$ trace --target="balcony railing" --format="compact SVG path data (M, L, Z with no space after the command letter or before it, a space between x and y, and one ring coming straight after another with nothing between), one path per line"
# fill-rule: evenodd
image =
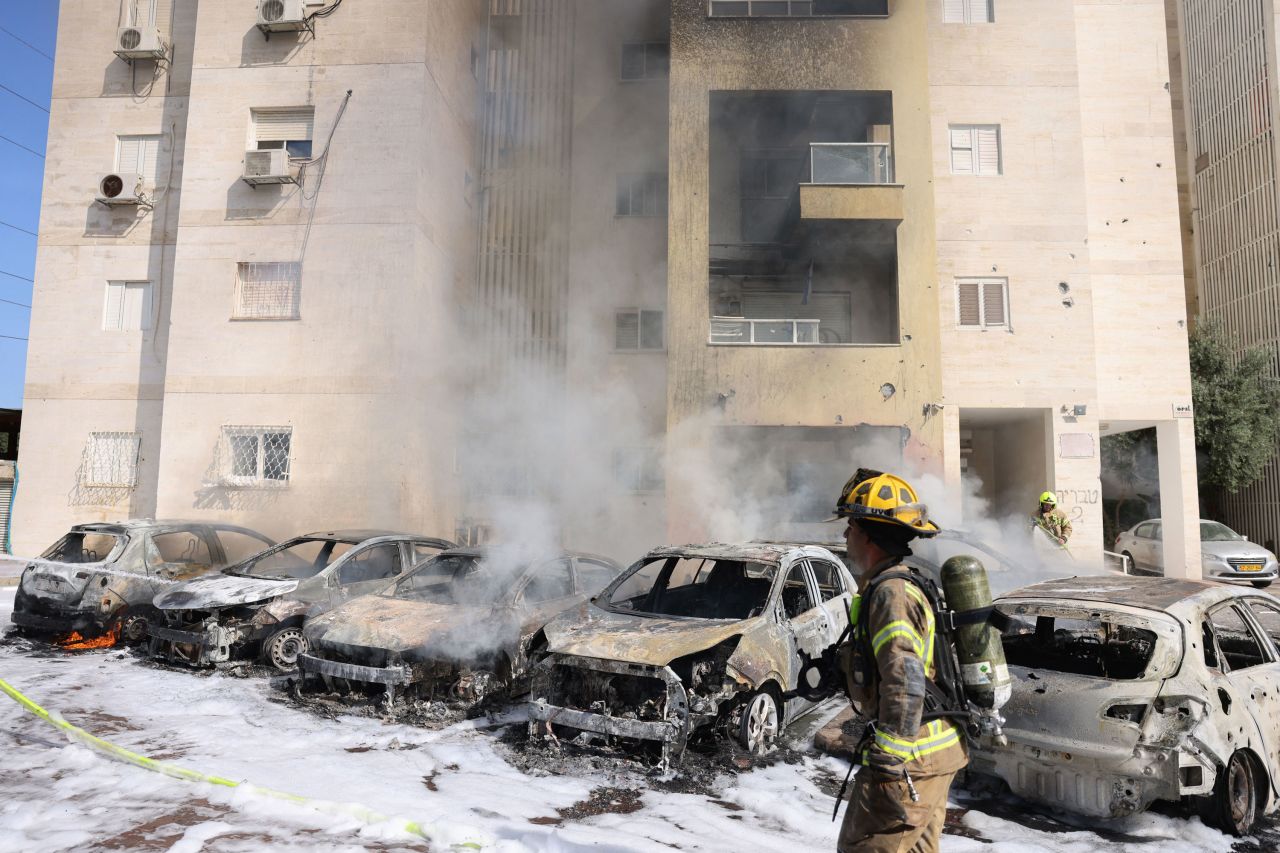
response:
M768 319L729 317L711 317L710 342L714 344L816 344L820 342L819 333L820 319Z
M889 143L872 142L868 143L810 143L811 159L811 182L815 184L875 185L893 184L894 180L892 149Z
M709 0L708 14L712 17L888 17L888 0Z

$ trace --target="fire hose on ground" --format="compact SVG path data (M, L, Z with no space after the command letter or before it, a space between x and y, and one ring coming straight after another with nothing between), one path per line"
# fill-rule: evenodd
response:
M455 830L447 833L429 824L380 814L359 804L317 800L204 773L146 757L104 740L68 722L55 712L46 710L1 678L0 689L31 714L63 732L70 741L80 743L109 758L167 776L191 782L201 782L246 791L255 795L303 806L320 812L353 818L368 825L387 824L431 842L459 849L483 849L489 841L474 830ZM450 842L445 836L473 836L473 840Z

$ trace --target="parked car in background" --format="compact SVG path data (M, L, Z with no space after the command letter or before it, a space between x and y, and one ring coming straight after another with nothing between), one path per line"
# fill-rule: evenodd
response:
M111 637L100 645L111 645L118 636L131 643L145 639L147 620L154 615L152 600L160 592L188 580L242 560L276 544L263 534L241 527L211 523L140 519L121 522L74 525L66 535L24 568L15 598L12 622L27 632L63 635L76 633L85 638Z
M303 632L310 651L299 658L303 690L317 689L365 692L384 695L390 708L398 690L409 699L441 699L469 705L495 693L510 693L527 671L529 646L536 632L552 617L598 593L622 572L622 566L604 557L567 552L534 559L473 546L446 551L419 566L383 591L348 603L309 622Z
M1264 593L1197 581L1108 575L1050 581L1021 588L995 600L996 609L1011 622L1003 632L1003 644L1013 682L1012 696L1003 709L1007 746L984 740L972 750L969 773L998 777L1023 798L1092 817L1119 817L1142 811L1158 800L1195 804L1207 820L1235 835L1247 834L1259 816L1277 810L1280 800L1280 600Z
M1236 581L1247 581L1260 589L1269 586L1280 573L1280 565L1275 554L1263 547L1253 543L1220 522L1200 519L1202 571L1205 578ZM1162 523L1158 518L1141 522L1118 536L1113 550L1127 557L1134 570L1142 573L1163 574Z
M314 533L296 537L210 576L166 589L153 600L160 617L149 626L151 656L201 667L226 662L239 655L257 653L263 662L285 672L295 668L298 655L307 649L301 628L308 616L323 613L352 598L381 589L411 566L453 546L448 540L414 534L372 530L351 530Z
M658 746L663 766L679 759L692 735L719 727L753 753L767 752L784 728L813 705L790 692L798 689L801 667L832 649L846 626L854 580L839 558L823 547L772 543L661 547L649 552L593 600L563 614L546 625L530 694L530 735L536 737L549 731L634 747Z

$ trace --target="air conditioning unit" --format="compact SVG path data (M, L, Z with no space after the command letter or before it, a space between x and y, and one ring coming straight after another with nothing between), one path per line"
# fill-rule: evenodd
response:
M304 0L258 0L258 28L265 33L287 31L299 31L309 28L306 9L308 3Z
M245 152L243 180L249 185L295 183L296 179L291 172L288 153L285 149L270 149L266 150L251 150Z
M135 205L146 204L142 191L143 181L141 174L131 173L112 173L101 177L98 187L97 201L107 205Z
M140 59L149 60L164 60L167 55L167 48L157 28L144 26L127 26L118 28L115 52L117 56L128 61Z

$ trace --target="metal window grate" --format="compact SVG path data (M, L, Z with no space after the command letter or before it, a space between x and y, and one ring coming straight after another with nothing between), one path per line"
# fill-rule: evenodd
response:
M243 262L238 264L234 319L274 319L295 320L300 318L299 308L300 298L300 264L296 262Z
M84 451L80 475L80 486L89 487L134 488L137 480L137 464L140 445L140 432L95 432L90 435Z
M291 427L243 426L225 426L223 430L225 468L223 474L224 482L230 485L247 486L285 486L290 479Z

